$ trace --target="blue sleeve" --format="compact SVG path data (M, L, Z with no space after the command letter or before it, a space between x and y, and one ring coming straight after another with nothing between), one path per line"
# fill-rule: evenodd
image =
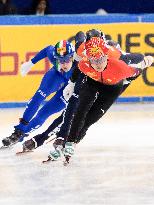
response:
M43 59L49 56L49 52L52 53L53 47L51 46L49 46L43 49L38 53L37 53L35 57L31 59L32 63L34 64Z
M48 95L61 89L65 86L67 82L63 76L57 71L54 69L50 69L43 77L43 78L40 85L39 90L40 90L48 96Z

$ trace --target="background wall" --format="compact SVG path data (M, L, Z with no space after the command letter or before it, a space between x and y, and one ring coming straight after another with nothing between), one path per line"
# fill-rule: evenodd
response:
M51 44L53 45L58 41L62 39L69 39L73 37L75 33L81 30L85 31L92 28L101 29L106 34L108 38L111 38L120 43L123 50L129 52L140 52L147 55L149 54L154 56L154 23L150 22L154 20L154 15L146 15L142 16L134 15L109 15L105 16L87 15L74 15L58 16L53 16L40 17L34 16L16 16L0 17L0 92L0 101L2 104L6 103L12 103L16 102L20 103L28 101L29 99L34 93L38 87L42 77L44 74L51 66L47 59L43 60L33 67L32 71L24 78L20 76L20 67L21 63L27 61L43 48ZM148 68L138 80L134 81L130 87L119 100L126 101L141 101L154 100L154 64L149 68Z

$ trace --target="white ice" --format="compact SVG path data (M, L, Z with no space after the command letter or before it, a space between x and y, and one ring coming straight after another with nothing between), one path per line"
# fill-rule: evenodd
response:
M114 105L102 119L90 128L84 140L76 147L75 153L68 167L64 167L62 161L54 162L45 165L40 162L47 158L51 145L51 143L45 145L34 152L23 156L16 156L15 152L21 148L21 144L17 144L14 148L10 149L0 150L0 205L65 205L131 205L154 205L154 113L154 104L121 104L119 105ZM13 125L17 124L19 118L22 114L24 109L0 109L0 129L1 139L11 134L13 130ZM43 131L49 124L51 120L50 118L43 127L34 134Z

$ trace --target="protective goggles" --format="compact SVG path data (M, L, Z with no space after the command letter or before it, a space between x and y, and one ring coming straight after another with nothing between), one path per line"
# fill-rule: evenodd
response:
M102 56L99 58L89 58L90 63L93 64L99 64L103 63L107 60L107 56L105 55L106 56Z
M69 63L73 60L72 59L73 55L65 55L67 56L60 57L56 57L56 58L60 64Z

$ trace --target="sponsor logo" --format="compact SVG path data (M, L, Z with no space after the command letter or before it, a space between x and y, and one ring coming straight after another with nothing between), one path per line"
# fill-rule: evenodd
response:
M38 89L38 94L39 92L41 96L46 97L46 95L43 91L39 90Z

